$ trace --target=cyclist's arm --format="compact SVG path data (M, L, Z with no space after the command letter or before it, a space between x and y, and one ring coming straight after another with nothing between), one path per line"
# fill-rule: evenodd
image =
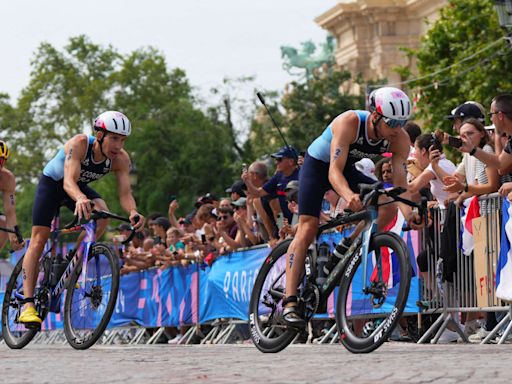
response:
M335 119L332 124L332 136L330 152L329 181L334 190L344 199L348 202L357 194L351 190L343 173L348 157L350 145L355 141L356 137L359 120L355 112L351 112L342 114Z
M3 203L6 220L7 227L11 229L17 224L16 211L16 206L15 191L16 183L14 175L11 172L4 168L1 172L2 187L3 197Z
M82 160L85 156L88 144L88 139L86 135L76 135L65 144L64 149L65 153L63 186L65 191L74 201L83 200L87 200L87 198L80 189L77 183L80 177L81 163Z
M136 203L132 193L130 182L129 173L131 162L129 157L126 151L122 150L120 154L114 159L112 167L112 171L116 174L118 191L119 199L121 206L125 212L129 213L131 217L134 214L138 214L137 209Z

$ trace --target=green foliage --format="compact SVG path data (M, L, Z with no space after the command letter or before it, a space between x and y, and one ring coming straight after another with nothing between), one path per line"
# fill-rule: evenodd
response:
M414 92L420 96L417 106L419 117L423 119L425 128L432 130L436 128L450 129L450 123L443 119L453 108L467 100L476 100L488 108L492 98L501 92L509 91L512 85L510 74L512 68L511 51L504 40L491 46L494 42L503 37L504 33L499 27L496 11L491 0L451 0L446 7L441 9L440 18L425 35L416 54L419 73L418 78L426 77L409 84Z
M303 150L315 139L336 116L347 110L359 108L364 108L364 98L353 96L343 92L341 85L350 79L350 73L336 70L325 67L323 71L316 70L312 78L304 82L291 82L291 91L284 95L282 102L283 107L286 111L287 127L287 134L291 139L293 145Z
M184 213L197 195L208 192L220 192L233 181L229 166L235 159L229 129L215 114L205 113L198 108L185 72L178 68L169 70L163 54L152 48L144 48L122 56L114 48L96 45L83 35L72 39L61 51L47 43L41 44L33 58L30 82L22 91L15 107L11 105L7 96L0 93L0 124L2 135L14 150L8 166L16 173L18 181L18 220L25 235L29 235L35 186L45 164L67 140L77 133L90 132L93 119L104 110L115 109L125 112L132 121L133 133L125 145L138 171L138 184L133 188L139 209L144 215L154 211L167 212L169 194L177 195ZM92 185L104 198L112 211L121 212L117 194L115 175L108 175Z

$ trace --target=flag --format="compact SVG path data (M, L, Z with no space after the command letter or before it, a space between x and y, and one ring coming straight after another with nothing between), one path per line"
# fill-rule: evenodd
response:
M472 252L474 248L473 230L472 225L472 220L480 216L480 209L478 200L478 196L474 196L474 197L466 199L461 210L461 241L462 251L464 255L469 256Z
M382 280L387 282L387 287L390 288L396 285L400 281L399 264L396 260L396 255L387 248L381 248L381 258L382 262L381 264ZM403 229L405 222L405 218L399 209L394 219L385 227L383 232L392 232L397 234L401 237L403 237ZM370 280L374 281L378 280L378 276L377 261L374 253L372 253L372 263L374 268Z
M512 222L508 221L512 214L512 206L507 198L503 200L502 215L502 221L501 238L500 251L496 273L496 297L505 301L512 301L512 252L511 248L512 232Z

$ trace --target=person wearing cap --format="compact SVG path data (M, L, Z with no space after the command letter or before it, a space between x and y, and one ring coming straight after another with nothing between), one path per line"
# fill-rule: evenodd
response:
M474 101L466 101L451 111L450 115L445 116L445 118L452 121L452 129L458 134L460 133L460 129L466 120L471 118L475 119L483 125L485 121L485 110L481 104ZM457 166L455 173L452 175L446 175L442 169L437 166L437 162L433 161L432 162L434 170L442 179L444 183L453 184L450 178L446 179L446 177L457 177L461 182L465 179L465 184L473 184L475 179L476 165L475 159L467 154L463 154L462 160ZM449 144L449 134L436 129L436 138L443 144ZM434 151L432 160L440 155L438 151ZM455 192L453 186L448 188L448 192Z
M267 242L273 238L277 238L278 229L274 217L272 202L273 196L267 194L266 196L260 197L249 196L247 203L254 216L252 220L255 222L258 228L258 232L262 239ZM263 161L257 161L250 164L247 171L249 176L242 175L242 178L248 177L252 185L256 188L263 187L268 180L268 167ZM276 210L279 212L279 207L277 204Z
M288 183L293 180L298 180L299 173L299 169L297 165L298 155L297 151L294 148L287 146L281 148L270 156L276 160L276 172L271 179L262 186L258 188L252 183L247 172L243 172L242 177L247 186L248 193L253 197L262 197L270 195L277 195L283 218L286 218L290 223L293 216L287 206L285 188Z
M243 197L232 203L234 214L233 218L237 224L238 229L237 234L235 240L241 244L241 245L246 247L259 244L260 242L260 238L257 233L253 232L252 227L253 229L252 215L249 211L247 203L247 198Z
M503 94L495 97L491 103L489 115L498 135L495 136L495 154L484 150L467 139L462 137L463 145L458 149L463 153L479 160L488 166L497 168L500 175L504 176L509 174L512 170L512 141L510 138L512 135L512 94ZM498 191L502 196L507 196L510 200L512 189L512 182L506 182L504 184L502 179L502 184ZM460 181L452 178L446 181L453 182L447 187L455 189L459 188ZM509 140L506 146L502 149L500 137L503 135L508 136Z
M306 252L316 235L318 230L321 207L325 192L331 188L346 201L349 209L359 211L364 208L359 196L359 184L373 184L374 180L366 176L355 168L355 163L363 158L374 159L386 152L390 152L394 171L393 184L398 187L407 188L406 171L407 159L409 152L409 138L403 128L412 115L412 105L409 98L402 90L392 87L383 87L372 92L369 97L370 111L352 110L340 114L327 126L323 132L308 148L300 174L299 187L299 222L297 232L288 250L286 266L286 281L283 317L284 322L293 327L304 327L306 323L298 308L297 287L304 268ZM396 216L396 204L380 207L378 214L378 226L380 231ZM421 218L408 207L400 205L406 219L414 229L422 227ZM360 234L361 224L351 237L337 247L347 249L354 237ZM403 197L410 197L407 192Z
M247 188L245 183L241 180L237 180L239 181L234 182L232 186L226 189L225 192L230 194L231 200L234 201L238 200L241 197L246 197L246 192Z
M298 224L298 193L299 187L298 180L291 180L287 185L285 189L286 197L288 204L289 209L293 214L292 223L285 219L282 227L279 231L279 239L284 240L288 236L294 236L296 232Z

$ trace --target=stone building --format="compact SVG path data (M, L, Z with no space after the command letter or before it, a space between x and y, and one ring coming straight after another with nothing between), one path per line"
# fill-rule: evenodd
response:
M339 0L337 4L315 19L320 26L330 32L337 39L337 44L335 56L337 64L343 69L351 72L353 76L361 74L364 81L386 79L390 85L401 80L399 75L392 69L398 66L409 66L415 73L415 66L400 49L401 47L414 48L418 47L421 37L428 30L429 26L438 16L439 9L446 5L447 0ZM351 93L357 94L362 91L356 83L347 84Z

